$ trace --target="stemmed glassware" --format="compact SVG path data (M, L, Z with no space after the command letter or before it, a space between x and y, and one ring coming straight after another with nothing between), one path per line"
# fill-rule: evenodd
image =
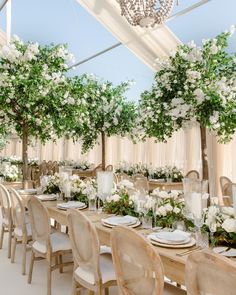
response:
M202 181L197 179L186 178L183 180L184 188L185 210L185 214L186 218L192 220L195 226L195 229L197 237L200 237L200 230L203 224L203 216L204 208L207 208L207 205L209 196L208 191L208 183L207 179Z

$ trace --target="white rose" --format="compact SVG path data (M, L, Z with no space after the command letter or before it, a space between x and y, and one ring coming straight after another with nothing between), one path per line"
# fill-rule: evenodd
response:
M230 219L227 219L223 222L222 227L225 231L229 233L234 232L236 232L236 220L232 218L228 218Z
M174 207L173 211L175 214L179 214L181 210L179 209L181 208L175 207Z
M222 214L229 215L227 216L232 216L233 218L234 214L234 208L230 207L222 207L221 210Z
M112 199L115 203L116 202L120 200L120 196L117 194L115 194L111 196L111 201Z
M168 198L169 196L167 192L166 191L163 191L159 192L158 196L161 198Z
M166 213L166 208L164 206L161 206L157 209L156 214L159 215L166 216L167 212Z
M166 203L165 208L167 212L171 212L173 210L173 206L169 204L167 204Z

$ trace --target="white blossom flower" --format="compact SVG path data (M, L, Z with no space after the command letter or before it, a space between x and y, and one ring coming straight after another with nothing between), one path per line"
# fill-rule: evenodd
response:
M224 220L224 222L222 223L222 227L225 231L229 233L234 232L236 232L236 220L232 218L231 218Z

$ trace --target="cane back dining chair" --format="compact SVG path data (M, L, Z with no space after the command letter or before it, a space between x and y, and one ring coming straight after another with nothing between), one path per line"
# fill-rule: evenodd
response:
M98 295L102 295L103 288L105 290L105 294L109 294L108 287L116 285L116 281L111 254L106 252L101 254L98 236L95 227L87 217L81 212L71 208L68 212L69 233L74 261L74 267L72 287L72 294L74 295L79 293L77 292L84 288Z
M220 185L223 199L225 206L231 206L233 202L232 189L233 182L227 177L225 176L221 176L220 179Z
M9 190L11 203L12 213L12 218L14 230L13 231L13 241L12 245L11 262L13 263L15 259L15 257L16 245L20 243L22 244L23 251L22 256L22 274L25 275L26 271L26 254L27 246L28 242L32 240L32 236L31 227L28 220L24 204L21 197L17 192L15 189L11 188Z
M236 295L236 263L227 258L208 250L204 250L206 251L196 252L191 254L188 258L186 265L186 279L187 295L221 295L225 294L230 295Z
M10 196L8 191L6 187L2 184L0 184L0 203L2 215L2 224L1 228L0 245L0 249L2 249L4 236L5 233L8 232L8 258L12 257L11 256L11 251L12 235L13 227L12 222L11 205L10 200Z
M199 173L197 170L190 170L186 175L185 177L188 178L195 179L199 179L200 178L200 174Z
M146 177L141 177L143 178L137 178L134 182L134 188L138 191L143 194L148 194L149 190L149 183Z
M117 283L122 295L186 295L185 291L172 285L165 283L164 285L164 274L163 265L160 257L151 244L142 236L132 229L124 226L118 226L113 228L111 234L111 242L113 261L117 279Z
M63 271L63 267L73 263L71 262L64 262L63 264L62 257L64 254L71 253L71 247L68 235L64 233L58 232L51 232L50 220L47 209L44 206L37 198L38 197L31 196L27 204L29 211L29 217L32 230L32 235L33 241L31 249L31 256L29 272L28 281L30 285L32 278L32 274L34 262L35 261L43 258L47 260L47 295L51 295L51 279L52 271L59 268L61 273ZM53 265L53 258L55 259L55 263Z

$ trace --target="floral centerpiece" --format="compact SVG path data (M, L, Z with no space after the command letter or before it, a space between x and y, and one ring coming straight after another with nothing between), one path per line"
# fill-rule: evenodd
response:
M90 163L89 162L85 160L80 160L82 161L76 161L73 166L74 169L84 170L82 171L88 170L93 168L94 164Z
M156 211L156 226L165 227L172 227L175 222L183 222L186 228L193 228L194 226L192 222L185 217L184 212L185 205L183 200L180 198L180 194L178 191L174 190L170 192L163 191L159 191L159 189L155 189L152 193L152 196L154 196L158 198L158 203Z
M121 162L120 162L116 169L115 173L124 173L130 176L132 176L136 174L142 174L147 177L148 177L148 170L147 165L140 163L132 164L125 161Z
M73 160L66 160L62 161L59 161L59 166L70 166L75 169L84 170L82 171L88 170L93 168L94 164L90 163L86 160L75 161Z
M5 181L13 182L19 180L20 176L19 170L17 166L15 165L9 165L2 167L1 165L0 170L0 176L4 178Z
M133 184L127 180L123 180L117 185L117 189L114 189L111 196L107 197L107 198L104 202L103 207L103 211L109 214L126 215L134 216L138 216L137 212L135 210L135 199L132 192L133 188Z
M154 83L150 91L146 91L142 94L140 102L140 124L137 124L144 137L154 137L159 141L166 142L168 138L172 136L174 132L182 128L186 128L192 125L200 125L203 169L203 179L208 179L208 170L206 152L206 127L218 137L219 141L224 143L230 141L234 134L236 126L236 78L235 74L236 64L236 57L235 53L228 53L227 49L229 38L235 30L235 26L232 26L229 31L224 32L212 39L203 40L201 47L198 47L193 41L186 45L180 45L172 55L166 59L161 59L157 61L158 70L156 74Z
M94 179L89 178L84 180L81 180L78 175L74 175L70 177L71 185L71 189L72 199L85 203L87 206L90 200L94 200L96 199L97 191L97 187L96 180Z
M53 174L55 175L48 176L48 180L46 186L42 188L44 194L57 194L61 192L60 187L61 181L62 181L59 174L57 173Z
M164 167L155 168L151 169L152 168L148 169L149 178L152 179L164 179L166 182L169 178L173 182L181 182L183 178L183 175L180 169L179 169L175 166L166 166Z
M202 231L210 232L211 236L211 242L213 246L218 245L226 245L236 247L236 220L234 214L234 209L230 207L220 207L213 205L205 209L204 214L204 220L203 218L204 223L202 227Z

